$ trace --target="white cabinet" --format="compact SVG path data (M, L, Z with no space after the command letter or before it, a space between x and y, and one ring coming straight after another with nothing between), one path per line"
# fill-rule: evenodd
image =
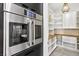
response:
M66 42L72 43L75 44L77 39L76 37L64 36L62 36L63 41Z
M66 36L62 36L62 41L63 39L62 43L63 41L63 46L71 49L76 49L76 44L77 38L75 37Z
M56 44L57 46L61 46L69 49L76 50L77 50L77 38L76 37L64 36L56 36Z

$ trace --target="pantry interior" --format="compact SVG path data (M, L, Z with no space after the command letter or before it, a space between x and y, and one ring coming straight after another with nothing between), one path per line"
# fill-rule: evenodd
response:
M62 57L63 55L65 56L69 56L69 53L65 52L67 53L67 55L64 55L64 49L66 49L70 51L75 52L73 51L77 52L76 56L78 56L79 54L79 7L78 9L79 3L47 3L49 4L44 4L44 9L45 7L44 12L44 17L45 21L44 19L45 24L43 25L47 28L44 28L44 35L45 33L44 39L45 37L44 42L44 55L54 56L53 55L54 53L56 57L57 56L61 56L59 55L60 53L61 55ZM62 48L57 51L57 52L55 50L59 47L60 48ZM72 56L72 53L70 53L70 56ZM59 52L58 55L57 54L58 51ZM63 53L62 55L61 52L62 53ZM63 49L63 52L62 51Z

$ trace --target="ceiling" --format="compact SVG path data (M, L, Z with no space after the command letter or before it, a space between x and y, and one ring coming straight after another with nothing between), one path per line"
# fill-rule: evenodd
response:
M48 4L50 9L51 9L55 12L59 12L62 11L63 5L63 3L50 3ZM79 11L79 3L69 3L70 10L68 11Z

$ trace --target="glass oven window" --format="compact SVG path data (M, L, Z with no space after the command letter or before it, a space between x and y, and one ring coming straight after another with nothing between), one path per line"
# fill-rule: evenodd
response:
M35 25L35 39L41 38L41 25Z
M28 29L29 25L27 24L15 23L10 22L9 25L9 45L11 46L19 44L24 42L28 42L29 40L29 27Z

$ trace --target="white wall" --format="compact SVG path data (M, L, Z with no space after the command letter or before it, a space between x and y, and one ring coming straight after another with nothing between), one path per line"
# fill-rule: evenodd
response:
M48 5L49 4L45 3L43 5L43 54L44 56L48 56Z
M63 14L63 28L76 28L76 20L77 22L76 18L77 14L76 16L76 12L72 11L73 12L68 12Z

